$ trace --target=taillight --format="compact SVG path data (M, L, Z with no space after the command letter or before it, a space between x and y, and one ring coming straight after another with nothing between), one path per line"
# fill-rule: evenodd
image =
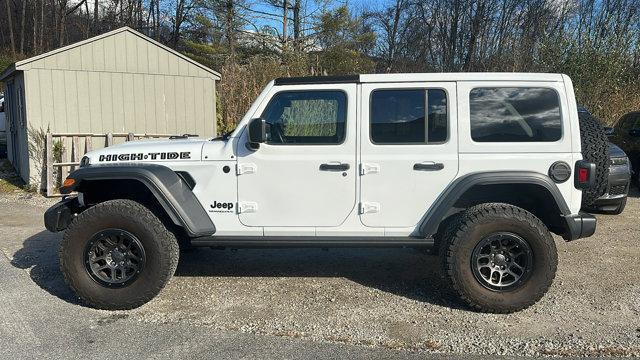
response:
M581 190L591 188L595 184L596 168L596 164L583 160L579 160L581 161L577 161L575 166L576 168L575 175L576 173L574 184L576 188Z
M579 168L578 182L580 183L584 183L588 182L588 176L589 172L588 169L582 168L580 170Z

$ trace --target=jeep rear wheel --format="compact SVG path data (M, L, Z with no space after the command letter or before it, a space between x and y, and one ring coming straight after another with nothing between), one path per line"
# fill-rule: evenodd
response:
M499 203L477 205L464 211L455 222L451 223L445 234L440 251L444 273L459 296L472 307L480 311L496 313L509 313L527 308L539 300L549 289L555 276L557 265L557 252L553 238L543 223L531 213L518 207Z
M129 200L111 200L96 205L83 212L74 220L66 231L59 252L61 268L66 281L79 297L92 307L109 310L129 309L139 307L156 296L169 281L177 266L179 250L176 238L150 210L139 203Z

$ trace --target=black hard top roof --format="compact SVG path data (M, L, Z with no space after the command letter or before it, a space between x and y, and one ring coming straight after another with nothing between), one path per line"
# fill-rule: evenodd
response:
M360 82L360 75L341 75L337 76L315 76L293 77L283 77L275 79L274 84L277 85L287 85L310 84L324 84L347 83L356 83Z

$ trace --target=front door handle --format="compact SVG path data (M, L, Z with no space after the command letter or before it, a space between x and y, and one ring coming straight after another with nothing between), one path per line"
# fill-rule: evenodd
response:
M428 161L427 162L415 163L413 166L413 170L420 171L438 171L443 169L445 164Z
M350 169L350 165L347 163L324 163L320 165L319 170L322 171L345 171L349 169Z

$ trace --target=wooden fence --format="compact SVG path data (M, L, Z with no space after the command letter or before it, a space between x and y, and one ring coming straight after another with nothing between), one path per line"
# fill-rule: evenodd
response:
M58 191L57 184L65 179L71 171L75 170L79 166L82 156L93 149L93 145L95 141L104 143L98 148L113 146L117 138L124 138L124 141L128 141L151 138L167 138L174 135L166 134L145 134L123 133L108 133L104 134L84 133L46 133L46 156L45 160L46 168L46 194L48 197L61 196ZM59 143L60 154L54 154L54 145Z

